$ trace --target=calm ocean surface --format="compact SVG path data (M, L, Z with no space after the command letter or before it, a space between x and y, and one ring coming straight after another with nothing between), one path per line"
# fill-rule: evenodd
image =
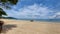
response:
M51 22L59 22L60 24L60 19L12 19L15 20L29 20L40 21Z

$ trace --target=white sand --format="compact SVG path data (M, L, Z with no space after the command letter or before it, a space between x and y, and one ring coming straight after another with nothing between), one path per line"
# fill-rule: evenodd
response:
M7 25L7 26L4 27L6 29L6 32L4 34L60 34L60 23L50 23L50 22L38 22L38 21L30 22L30 21L26 21L26 20L10 20L10 19L2 19L5 22L5 25ZM15 28L14 26L16 26ZM10 24L8 25L8 24ZM9 26L7 27L7 26ZM12 25L12 26L11 25ZM11 26L11 27L10 27ZM9 28L8 27L9 27ZM10 28L10 29L9 28Z

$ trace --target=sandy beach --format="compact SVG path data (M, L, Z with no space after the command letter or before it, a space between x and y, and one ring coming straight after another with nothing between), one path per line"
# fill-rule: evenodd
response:
M4 21L3 32L2 34L60 34L60 23L47 22L37 21L32 22L24 20L17 20L5 19L1 19Z

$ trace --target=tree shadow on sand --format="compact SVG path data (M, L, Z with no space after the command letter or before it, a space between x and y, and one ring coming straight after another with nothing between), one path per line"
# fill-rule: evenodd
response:
M2 33L6 33L8 31L13 29L11 28L15 28L18 27L14 24L8 24L3 26L3 29Z

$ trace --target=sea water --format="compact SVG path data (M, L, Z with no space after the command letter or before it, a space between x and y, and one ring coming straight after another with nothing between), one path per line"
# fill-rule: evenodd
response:
M18 20L29 20L40 21L52 22L60 22L60 19L15 19Z
M31 20L36 21L40 21L51 22L57 22L55 23L59 22L60 24L60 19L19 19L15 18L17 19L11 19L14 20L27 20L27 21Z

